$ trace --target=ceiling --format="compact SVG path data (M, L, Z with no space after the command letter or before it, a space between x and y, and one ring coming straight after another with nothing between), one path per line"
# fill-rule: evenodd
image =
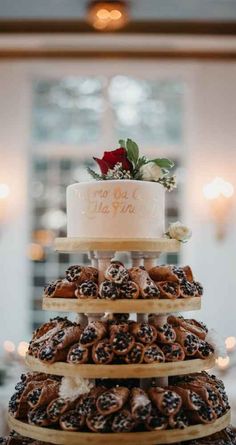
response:
M136 21L140 20L145 21L152 20L194 20L231 21L236 19L236 0L128 0L131 18ZM77 19L81 20L85 18L88 0L0 0L0 19L21 19L19 18L30 19L34 18L37 19Z

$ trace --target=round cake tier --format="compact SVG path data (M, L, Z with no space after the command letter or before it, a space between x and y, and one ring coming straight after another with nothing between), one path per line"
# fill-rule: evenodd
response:
M104 181L77 183L73 184L67 187L67 233L68 237L95 237L115 239L133 237L138 238L161 237L164 232L165 200L165 190L163 186L157 183L145 181L129 180L108 180Z
M38 359L27 354L25 361L26 365L33 371L68 377L75 377L79 376L92 379L97 378L113 379L114 378L122 379L131 378L140 378L163 377L168 376L183 375L201 371L214 367L215 363L215 357L213 356L207 359L195 359L176 362L155 363L149 364L120 364L116 365L80 364L76 365L62 362L58 362L51 364L46 364Z
M45 428L29 425L10 416L8 418L9 427L23 436L42 441L49 442L53 444L70 445L89 445L119 445L123 440L126 445L135 445L138 443L141 445L146 445L167 444L201 438L222 430L230 424L230 410L225 415L218 419L214 423L195 425L182 429L164 430L145 432L115 433L68 432L49 428Z
M54 245L56 251L63 252L76 252L80 251L84 252L95 251L110 251L143 252L178 252L180 248L180 242L174 239L162 238L149 238L151 237L143 238L131 238L127 239L123 238L112 239L106 238L80 237L69 237L67 238L56 238Z
M48 311L71 312L92 314L95 313L135 313L139 314L144 313L148 314L153 313L169 313L183 311L197 310L201 309L201 297L179 298L175 300L163 299L134 299L130 300L120 299L115 300L89 299L70 299L43 297L43 309Z

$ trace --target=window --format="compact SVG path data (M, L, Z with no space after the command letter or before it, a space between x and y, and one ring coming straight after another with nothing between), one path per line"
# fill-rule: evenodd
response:
M183 108L184 84L173 79L146 79L122 74L113 76L101 76L65 77L61 79L40 79L33 82L32 141L33 170L31 175L32 229L31 253L33 273L32 284L32 323L34 328L48 319L48 314L40 310L43 285L63 275L68 265L77 262L88 262L87 256L82 254L74 255L55 253L52 248L53 236L66 236L65 187L71 183L87 178L86 166L92 165L91 157L95 149L107 149L103 141L113 145L119 138L130 137L137 141L142 147L144 154L152 156L158 152L165 156L171 147L172 157L176 162L177 167L181 165L181 149L183 142ZM167 220L178 220L179 207L178 200L182 189L167 195ZM176 254L168 255L168 262L177 263L179 258Z

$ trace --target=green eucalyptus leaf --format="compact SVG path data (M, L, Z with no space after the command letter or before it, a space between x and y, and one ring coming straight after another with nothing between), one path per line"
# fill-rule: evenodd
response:
M119 142L120 147L125 148L126 148L126 141L122 139L120 139Z
M174 166L174 162L166 158L160 158L151 160L147 161L149 162L153 162L161 168L169 170L170 169Z
M135 142L130 139L127 139L126 146L127 154L129 161L131 161L135 167L139 159L139 150L138 146Z

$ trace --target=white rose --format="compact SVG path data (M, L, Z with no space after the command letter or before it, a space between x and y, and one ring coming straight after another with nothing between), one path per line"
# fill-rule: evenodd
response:
M191 229L181 223L182 222L176 221L178 222L173 223L170 225L168 230L167 233L170 238L175 239L181 241L186 241L191 238L192 234L192 233Z
M140 168L140 172L143 180L148 181L156 181L162 177L162 171L160 167L154 162L150 162L146 164L145 164Z

